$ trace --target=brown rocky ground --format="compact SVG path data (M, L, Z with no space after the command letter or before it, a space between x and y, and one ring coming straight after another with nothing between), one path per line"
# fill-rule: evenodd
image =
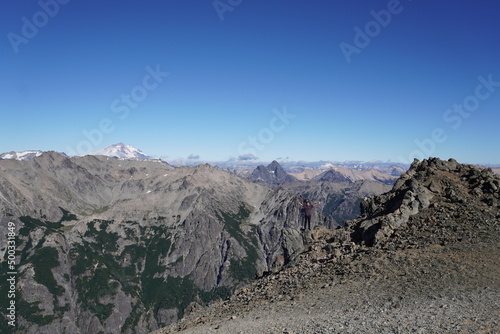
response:
M480 170L451 161L430 160L414 166L395 186L391 193L365 203L365 215L350 223L347 228L335 230L320 228L304 234L307 246L295 262L283 271L264 277L238 290L229 300L216 302L205 308L193 304L181 322L155 332L155 334L182 333L415 333L500 333L500 247L499 178L490 170ZM370 233L359 233L363 228L370 229Z

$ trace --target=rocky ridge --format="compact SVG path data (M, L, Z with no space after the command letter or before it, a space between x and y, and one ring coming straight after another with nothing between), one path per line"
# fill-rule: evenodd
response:
M401 177L390 192L362 201L362 217L348 222L347 228L332 230L319 228L303 235L304 248L297 255L294 262L281 271L267 276L238 290L230 299L215 303L207 308L191 305L192 312L180 322L154 334L179 333L434 333L500 333L500 248L500 178L488 169L480 169L451 160L428 159L421 162L415 161L406 174Z
M304 181L310 180L317 177L321 178L320 174L325 174L332 171L339 173L348 179L353 182L361 180L366 180L377 181L388 184L393 184L401 174L405 172L407 168L404 169L399 166L395 166L392 168L382 168L375 166L371 166L371 168L365 169L356 169L356 167L352 167L350 168L339 165L329 165L327 170L321 169L306 168L300 172L293 172L289 174L299 180Z
M431 212L436 215L441 212L447 212L449 216L444 221L450 220L454 217L471 220L475 217L463 209L471 205L470 212L476 212L475 208L485 206L495 214L500 206L500 184L498 176L493 173L491 169L480 169L470 165L459 164L453 159L446 161L435 159L429 159L422 162L415 161L407 172L400 177L394 186L392 191L385 194L367 199L361 203L362 216L349 224L355 228L354 239L368 245L385 243L401 228L406 227L412 217L419 213ZM431 238L440 234L436 231Z

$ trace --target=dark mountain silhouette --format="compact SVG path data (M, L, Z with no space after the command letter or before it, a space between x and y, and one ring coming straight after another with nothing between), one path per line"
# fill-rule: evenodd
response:
M330 169L317 176L312 179L314 181L322 181L338 183L343 182L352 182L352 181L341 173L336 171L332 169Z
M277 161L273 161L269 166L260 165L246 178L253 182L260 182L273 185L278 185L282 184L286 182L292 182L297 180L294 177L288 174Z

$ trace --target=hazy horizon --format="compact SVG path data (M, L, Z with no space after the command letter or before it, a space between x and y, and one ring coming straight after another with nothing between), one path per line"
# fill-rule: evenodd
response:
M317 167L328 164L336 165L340 166L360 164L365 165L389 165L409 167L410 163L401 162L388 160L389 161L383 161L378 159L366 160L327 160L323 159L317 160L292 160L288 158L278 158L271 160L249 159L239 158L241 159L233 158L225 160L208 160L202 159L198 156L189 156L186 158L171 158L167 156L150 156L145 152L140 151L153 159L158 159L174 165L183 166L194 166L207 163L216 166L226 167L230 165L234 166L238 165L255 167L259 165L266 165L276 161L282 165L290 166ZM496 163L482 163L458 161L460 163L476 165L488 167L500 167L500 164ZM18 153L27 152L46 152L48 151L34 150L27 150L23 151L17 151L0 152L0 155L14 152ZM52 150L48 150L73 157L77 155L69 155L64 152L59 152ZM93 152L84 155L106 155ZM435 158L433 157L427 157L424 159Z

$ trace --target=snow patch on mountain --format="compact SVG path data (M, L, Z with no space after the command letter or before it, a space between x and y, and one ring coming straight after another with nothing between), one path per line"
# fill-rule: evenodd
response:
M130 145L126 145L122 143L117 143L119 144L112 145L100 150L93 152L88 155L101 155L111 157L129 159L153 159L153 157L147 155L140 150Z
M0 159L13 159L21 161L28 160L30 160L36 157L39 157L43 153L42 151L34 150L25 150L27 151L18 152L14 152L14 151L1 154Z

